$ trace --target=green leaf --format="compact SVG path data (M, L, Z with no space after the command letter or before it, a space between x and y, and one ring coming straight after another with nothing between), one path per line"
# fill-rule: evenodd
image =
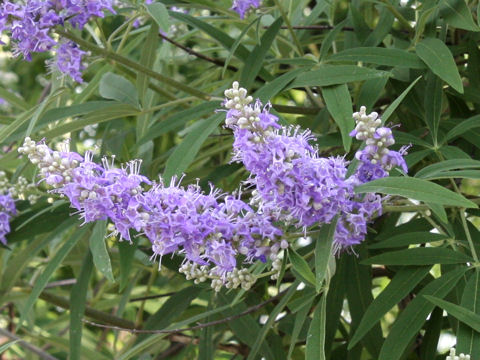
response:
M347 264L346 274L347 283L346 287L348 304L352 320L350 325L349 338L353 337L354 333L358 327L365 313L370 305L374 301L371 289L372 280L372 271L370 266L362 265L359 261L368 255L364 244L356 247L359 257L353 257L349 256L345 259ZM361 343L351 350L351 355L355 358L354 354L361 352L363 346L366 348L373 359L378 359L378 355L383 341L381 328L379 324L375 324L362 339Z
M233 45L235 44L236 40L231 37L224 32L203 21L199 18L180 12L173 11L169 11L170 16L179 20L186 23L203 31L217 41L228 50L232 49ZM243 45L239 44L234 53L234 55L240 59L245 62L250 55L250 51ZM259 74L266 80L272 80L273 78L263 67Z
M144 329L162 329L168 326L176 319L180 317L190 304L200 293L202 289L196 286L190 286L179 291L173 295L161 306L159 310L148 318L144 325ZM143 335L138 338L143 338L149 335Z
M320 65L317 69L308 71L298 76L287 88L293 88L309 86L327 86L345 84L345 83L361 81L377 78L388 77L392 75L388 72L350 65Z
M357 102L356 103L361 106L366 106L367 112L371 112L372 108L381 96L385 88L388 78L376 78L378 79L373 79L365 81L362 86L359 93Z
M158 36L159 32L158 26L152 24L148 32L146 37L144 46L142 48L141 53L140 64L148 68L152 69L155 62L158 42L160 41ZM142 72L138 72L136 78L136 85L137 91L139 95L139 99L144 107L147 105L145 99L150 79L147 75ZM143 135L143 131L137 131L137 137L139 138ZM146 126L142 124L139 129L144 129ZM159 3L154 3L160 5L165 6L163 4Z
M370 47L358 47L344 50L329 57L328 62L345 61L362 62L376 64L376 65L393 66L404 67L416 69L421 69L425 68L425 64L420 60L416 54L399 49L392 48Z
M431 203L426 203L426 204L431 210L442 222L447 223L448 223L448 217L444 207L442 205Z
M103 98L110 99L118 101L122 103L133 105L134 107L138 108L139 104L139 100L137 90L135 86L129 81L123 77L112 73L108 71L101 79L99 87L99 93Z
M147 5L146 4L147 11L158 25L163 32L168 32L170 29L171 24L168 11L164 4L163 4L159 2L154 2L154 3Z
M478 208L476 204L468 200L462 196L447 189L439 185L425 180L409 177L388 177L386 178L378 179L361 185L355 188L355 193L363 193L374 192L385 194L403 196L403 197L436 204L447 205L469 208Z
M474 312L463 307L441 299L435 296L423 295L427 300L433 304L440 307L446 311L450 315L451 315L474 330L480 333L480 316Z
M276 320L277 317L280 313L285 307L288 302L297 291L297 288L300 283L300 280L295 280L290 286L285 294L278 303L275 307L269 314L268 319L258 335L256 340L249 353L247 360L252 360L257 359L257 355L265 339L268 332L271 328Z
M73 287L71 291L70 300L71 307L69 332L70 338L70 345L69 360L80 360L81 356L81 350L82 330L83 324L82 320L85 311L88 285L92 272L92 256L88 251L83 261L80 274L76 284Z
M375 324L393 307L408 295L429 272L430 266L424 267L416 267L412 268L408 267L401 268L395 275L384 290L380 293L368 307L360 323L348 345L348 349L352 349Z
M115 282L113 275L110 258L106 247L105 238L107 226L107 220L97 221L94 226L89 241L90 250L93 256L93 261L97 269L111 282Z
M136 243L130 245L127 241L118 242L120 272L119 281L119 292L122 292L125 287L128 283L129 279L129 275L131 275L131 270L137 245Z
M444 240L448 238L448 235L439 234L428 232L410 232L392 236L387 238L386 240L375 243L369 246L370 249L391 248L401 247L406 246L413 244L421 244L431 242Z
M433 143L437 145L437 140L438 126L439 126L442 108L442 82L440 78L430 72L427 79L427 83L425 91L429 95L424 97L425 118L426 124L430 130L431 134L430 134L433 139Z
M445 137L445 142L447 142L455 138L456 137L461 135L472 129L474 129L480 127L480 115L477 115L463 121L454 127L449 130Z
M63 260L73 248L76 244L86 233L89 228L90 227L86 225L80 229L76 229L74 234L70 236L57 252L50 260L44 270L36 280L32 290L22 310L19 322L20 327L40 294L55 271L60 265Z
M21 340L19 339L17 340L15 340L4 344L0 346L0 354L4 353L9 348Z
M334 40L339 33L343 31L343 29L347 23L349 19L346 19L336 25L335 26L325 37L321 44L319 60L324 60L326 56L327 56L330 49Z
M423 295L431 295L437 297L444 297L453 289L459 280L467 270L467 267L462 267L449 272L434 280L425 286L400 314L391 328L389 333L382 347L378 360L399 360L405 352L413 337L417 335L428 315L432 312L434 305L427 300Z
M130 116L135 116L140 114L140 111L131 105L115 102L111 102L110 107L104 109L100 112L94 112L90 113L85 116L63 124L53 128L44 133L45 137L50 139L71 132L84 129L88 125L96 124L120 118L124 118Z
M437 307L436 307L430 316L425 327L425 333L423 337L422 342L420 349L420 359L434 359L437 353L437 348L439 340L440 335L442 330L443 320L443 310Z
M480 161L471 159L458 159L454 160L448 160L439 162L425 167L418 171L414 176L418 178L426 179L437 176L437 175L450 170L459 169L480 168Z
M320 292L323 282L327 276L328 266L330 260L333 256L332 245L333 247L333 240L336 227L337 219L336 219L329 224L325 224L321 226L319 235L316 239L315 250L315 286L317 293Z
M250 54L246 61L240 76L240 81L241 86L247 88L247 89L251 87L255 78L258 74L262 67L265 57L270 49L275 38L283 22L283 20L280 16L273 24L269 26L267 31L263 35L261 39L259 44L257 44Z
M307 336L305 356L305 360L325 360L325 328L326 306L326 294L322 294L314 312L313 317Z
M475 330L461 322L458 327L457 332L457 342L456 349L458 353L470 354L473 360L480 357L480 332ZM465 286L461 300L461 306L465 309L472 311L478 316L480 315L480 272L478 268L476 268L474 273L470 278Z
M393 113L410 91L416 84L419 80L420 80L421 76L419 76L396 98L386 109L381 117L383 125L385 123Z
M272 81L266 84L256 91L252 96L259 99L264 103L268 102L271 98L275 96L279 93L292 81L300 74L307 70L303 68L299 68L288 72L276 78Z
M341 132L343 145L346 152L350 150L352 138L349 134L355 128L355 123L352 117L353 110L352 103L347 84L340 85L322 88L322 94L329 112L334 119Z
M362 264L373 264L396 265L418 265L441 264L451 264L471 262L474 260L473 259L462 253L445 248L435 247L417 247L404 250L393 251L374 256L362 261Z
M223 121L225 116L223 113L218 113L204 120L200 120L197 126L183 139L182 143L178 145L168 159L166 165L163 178L167 184L170 180L174 175L181 175L188 167L192 163L205 140L218 126Z
M207 114L210 114L221 106L218 101L212 101L210 102L204 102L196 106L191 107L185 110L176 112L167 118L155 124L149 128L147 133L137 142L137 146L141 145L149 141L157 138L171 131L177 131L180 129L189 121L194 117L197 119Z
M454 88L458 93L464 93L462 81L452 54L446 45L441 40L434 38L426 38L416 45L416 53L427 65L431 70L434 73Z
M289 248L288 254L294 270L298 273L303 280L309 283L314 287L316 282L315 277L310 268L307 262L296 252L291 248Z
M7 90L2 87L0 87L0 97L7 101L8 103L17 108L24 111L28 110L30 107L22 98L12 92Z
M474 21L470 10L464 0L444 0L440 2L440 10L439 8L440 16L451 26L457 28L476 32L480 31L479 27Z
M299 309L295 316L295 320L293 329L291 335L289 349L287 357L289 359L291 359L291 356L296 345L297 340L304 323L310 311L311 306L313 302L314 298L311 298Z

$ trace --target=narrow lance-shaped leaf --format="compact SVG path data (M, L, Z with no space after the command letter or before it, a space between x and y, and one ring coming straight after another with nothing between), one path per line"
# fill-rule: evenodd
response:
M100 95L104 98L109 99L116 100L120 102L132 105L135 107L138 107L139 103L138 95L136 87L129 81L123 77L109 72L105 74L102 78L100 82L99 89Z
M480 332L475 330L461 322L458 327L457 334L457 343L456 348L459 353L469 353L473 359L480 358ZM470 310L477 315L480 315L480 272L478 268L476 268L474 273L470 278L465 286L461 300L461 306L466 309Z
M462 81L452 54L446 45L441 40L434 38L427 38L416 45L416 52L420 58L424 61L431 70L434 73L460 93L464 93Z
M290 247L288 251L289 258L293 266L293 269L299 274L301 278L309 283L313 286L315 286L315 277L310 268L307 262L296 252Z
M424 297L424 295L429 295L437 297L445 297L457 283L467 270L467 267L462 267L449 272L434 280L424 287L402 312L397 319L391 328L389 333L382 347L378 360L399 360L402 356L414 336L418 334L427 317L431 312L435 306Z
M410 177L388 177L386 178L378 179L361 185L355 188L355 193L361 193L376 192L384 194L403 196L403 197L431 203L470 208L477 208L478 206L464 197L445 188L437 184L427 181Z
M307 336L306 351L305 360L326 360L325 351L325 327L326 305L326 294L322 294L321 298L316 307L313 315L313 319L310 326Z
M373 326L394 306L409 294L409 293L428 273L431 267L427 266L425 267L421 267L411 268L405 267L398 271L388 285L375 299L368 307L357 329L354 334L353 338L349 341L348 348L352 349Z
M374 256L362 261L363 264L373 264L396 265L419 265L448 264L465 263L473 261L472 258L460 252L451 250L447 248L431 247L419 247L415 248L411 248L406 250L393 251Z
M115 282L113 275L110 258L106 247L105 238L107 226L107 222L105 221L97 221L94 226L89 242L91 252L93 256L93 261L97 269L111 282Z
M316 290L318 293L321 289L324 280L327 274L327 270L329 261L333 256L332 249L333 241L337 220L336 218L332 223L323 225L320 229L320 233L316 239L315 252L315 284Z
M63 260L76 244L85 234L90 227L85 226L75 231L75 232L60 248L49 262L45 269L36 280L32 290L22 310L22 314L19 321L19 325L20 327L40 294L43 290L53 273L60 265Z
M329 112L331 114L340 130L342 137L343 145L346 152L350 150L352 139L349 134L354 129L355 125L352 115L353 112L351 99L347 84L322 88L322 94Z
M85 310L88 285L92 272L92 256L90 252L87 252L83 262L80 274L77 282L72 289L70 299L71 308L69 332L70 336L70 345L69 360L79 360L81 357L81 352L82 346L81 342L82 338L82 328L83 324L82 320Z

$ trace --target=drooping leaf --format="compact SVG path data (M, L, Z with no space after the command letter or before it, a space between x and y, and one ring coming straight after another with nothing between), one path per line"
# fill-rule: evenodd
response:
M107 249L105 242L105 238L107 226L107 222L104 220L102 221L97 221L94 226L89 241L90 250L93 256L93 262L98 270L111 282L115 282L113 275L110 258Z

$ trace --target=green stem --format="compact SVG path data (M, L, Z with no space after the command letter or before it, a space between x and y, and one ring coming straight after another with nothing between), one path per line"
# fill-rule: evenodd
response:
M463 227L469 244L472 255L476 263L480 262L479 261L473 242L471 236L465 216L465 209L460 209L459 213L461 218Z
M145 74L159 81L191 95L204 100L211 100L211 96L205 93L169 78L123 56L106 49L97 46L80 38L75 35L57 28L56 33L75 42L83 48L103 57L114 61L123 66Z

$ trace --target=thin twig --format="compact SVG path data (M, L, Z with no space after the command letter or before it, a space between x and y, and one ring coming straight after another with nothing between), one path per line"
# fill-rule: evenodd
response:
M124 331L129 332L135 334L163 334L161 333L169 334L182 333L180 332L192 331L208 327L221 324L226 323L249 314L258 310L264 306L276 300L281 297L286 293L288 289L279 293L275 296L261 303L251 307L242 312L238 314L226 317L222 319L204 323L199 323L196 325L191 327L175 329L154 330L150 330L131 328L124 328L116 326L106 325L97 323L84 319L82 320L86 323L93 326L115 330Z
M19 337L4 329L0 329L0 335L7 337L12 340L18 341L18 344L22 346L25 349L37 355L42 359L49 360L57 360L59 359L45 352L41 349L23 340Z
M169 42L175 46L183 50L189 54L214 64L218 66L223 67L225 66L225 62L222 60L213 58L200 53L192 49L181 44L167 36L159 32L159 36L163 39ZM239 70L235 67L230 65L227 65L228 70L237 71Z

